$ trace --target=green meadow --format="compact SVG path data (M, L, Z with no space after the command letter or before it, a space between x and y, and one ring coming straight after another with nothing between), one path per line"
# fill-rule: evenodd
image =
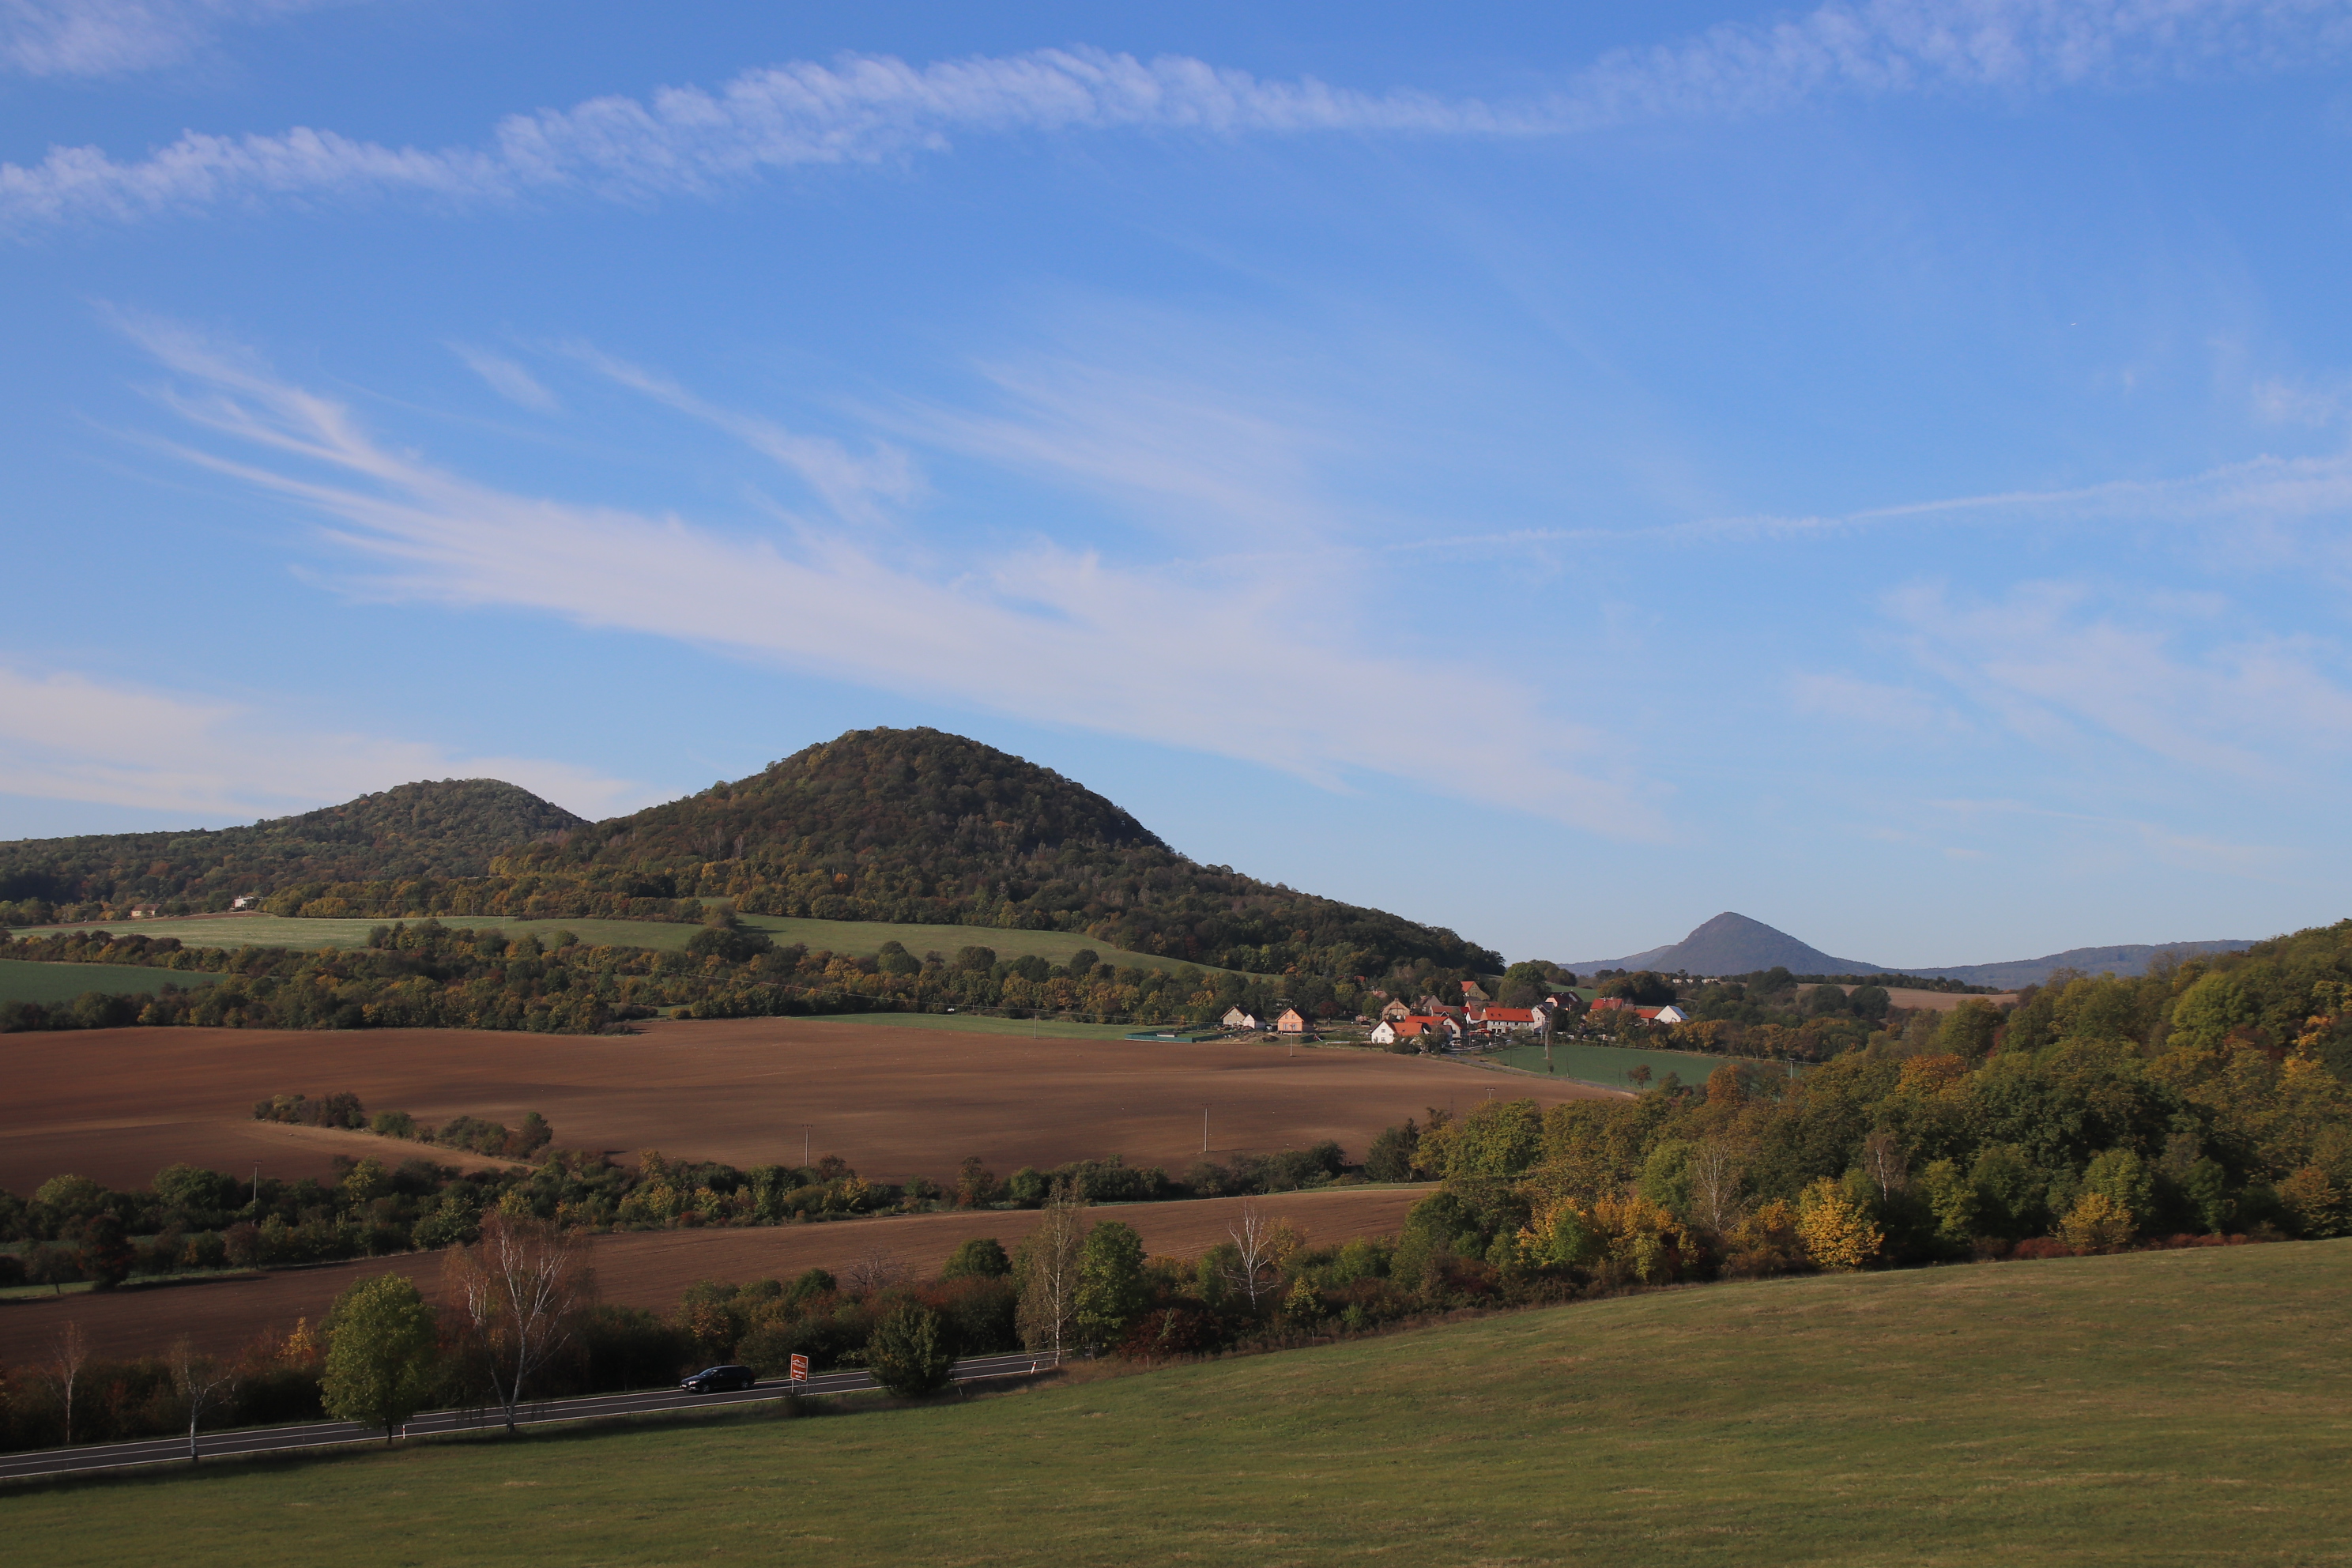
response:
M2352 1240L1737 1283L1658 1291L1253 1358L1190 1364L908 1407L787 1418L776 1405L646 1426L464 1440L0 1491L0 1527L14 1560L47 1565L684 1563L1240 1564L1474 1563L2070 1565L2342 1563L2352 1551Z
M214 981L213 975L169 973L142 966L13 962L0 962L0 1002L68 1003L89 991L114 994L136 994L152 993L167 981L185 989Z
M768 932L779 942L858 955L877 953L884 942L896 939L918 958L933 950L950 960L964 946L985 946L1003 960L1035 955L1063 964L1082 949L1094 951L1104 962L1132 967L1174 969L1178 962L1103 945L1080 934L950 925L903 924L745 915L741 923ZM384 918L310 919L268 915L223 916L14 929L16 937L52 934L58 930L87 930L175 937L186 945L219 947L282 946L303 950L362 947L372 929L393 922ZM686 923L618 920L526 920L509 917L439 916L448 927L498 928L516 935L569 931L589 944L681 950L700 927Z
M1549 1068L1541 1044L1517 1045L1483 1055L1481 1059L1540 1074L1547 1074L1615 1088L1635 1088L1628 1075L1637 1067L1648 1067L1653 1087L1673 1072L1686 1085L1699 1085L1728 1058L1701 1054L1595 1045L1582 1042L1556 1042L1551 1047ZM1757 1064L1772 1071L1785 1070L1777 1064Z

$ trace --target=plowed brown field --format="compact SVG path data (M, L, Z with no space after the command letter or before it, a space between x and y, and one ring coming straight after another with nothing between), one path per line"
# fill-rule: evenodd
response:
M419 1255L278 1272L256 1279L0 1302L0 1366L37 1361L68 1321L80 1322L92 1355L109 1359L163 1353L183 1334L202 1350L227 1355L265 1331L282 1335L300 1317L316 1325L337 1294L358 1278L387 1271L408 1274L430 1298L439 1294L441 1255ZM813 1266L839 1271L876 1256L916 1277L932 1276L960 1242L971 1237L994 1236L1010 1249L1039 1221L1037 1211L985 1211L757 1228L626 1233L598 1237L592 1245L601 1294L605 1300L668 1311L688 1284L703 1279L789 1278ZM1253 1199L1271 1215L1289 1219L1314 1246L1334 1245L1358 1236L1393 1234L1420 1189L1341 1189ZM1223 1238L1243 1201L1227 1199L1108 1206L1093 1214L1133 1225L1154 1254L1193 1257Z
M1613 1092L1439 1060L1345 1048L1286 1048L1281 1045L1045 1039L818 1021L761 1019L656 1024L628 1037L419 1030L328 1032L139 1028L0 1037L0 1186L23 1195L51 1175L72 1171L117 1186L139 1185L174 1161L287 1178L328 1173L335 1152L375 1151L398 1160L416 1146L367 1136L253 1122L251 1104L278 1092L355 1092L371 1110L402 1109L431 1122L466 1112L513 1122L534 1109L551 1121L559 1144L628 1152L646 1148L746 1165L802 1160L833 1152L872 1178L950 1177L964 1155L979 1155L999 1172L1116 1154L1180 1174L1202 1152L1204 1109L1212 1152L1270 1151L1333 1138L1358 1159L1380 1128L1452 1102L1465 1109L1491 1093L1555 1102Z

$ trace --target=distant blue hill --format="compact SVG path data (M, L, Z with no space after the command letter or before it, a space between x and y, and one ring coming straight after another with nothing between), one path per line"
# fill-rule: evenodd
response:
M1730 975L1783 967L1795 973L1862 974L1899 972L1925 978L1943 978L2007 989L2041 983L2061 968L2129 977L2143 974L2158 953L2171 952L2181 956L2242 950L2257 939L2211 940L2079 948L2037 958L1981 964L1928 968L1892 966L1830 955L1789 934L1745 916L1727 911L1705 922L1678 942L1619 958L1580 961L1567 966L1582 975L1601 969L1642 970L1704 975Z

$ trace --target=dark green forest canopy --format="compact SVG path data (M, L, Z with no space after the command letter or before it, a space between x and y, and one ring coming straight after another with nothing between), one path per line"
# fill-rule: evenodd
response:
M107 835L0 843L0 902L43 901L51 904L187 901L203 907L226 908L230 898L302 882L483 877L498 853L545 836L586 826L587 821L511 784L478 779L412 783L305 814L224 829Z
M512 794L563 818L559 824L485 819L464 837L468 846L504 832L500 852L473 870L425 866L404 841L372 849L352 836L349 854L248 856L245 874L276 913L310 915L699 919L712 901L754 914L1077 931L1108 944L1175 961L1273 974L1380 975L1413 964L1450 973L1499 973L1500 956L1441 928L1297 891L1182 857L1113 802L1052 771L968 739L926 729L856 731L793 754L747 778L591 826L516 789ZM163 835L12 845L0 865L32 879L16 897L99 901L181 898L194 908L222 908L230 890L218 875L169 889L170 877L146 877L134 844ZM69 875L70 865L104 860L118 875Z

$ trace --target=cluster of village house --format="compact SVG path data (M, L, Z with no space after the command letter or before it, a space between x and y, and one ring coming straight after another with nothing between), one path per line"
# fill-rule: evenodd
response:
M1372 1025L1370 1041L1383 1045L1443 1037L1449 1047L1472 1036L1497 1037L1524 1032L1546 1032L1559 1016L1575 1016L1578 1000L1565 990L1525 1008L1496 1006L1475 982L1463 981L1461 1005L1449 1005L1428 994L1412 1005L1392 998L1381 1010L1377 1020L1360 1016L1355 1022ZM1654 1023L1674 1024L1687 1021L1687 1015L1677 1006L1635 1006L1620 998L1605 997L1591 1003L1589 1013L1625 1010ZM1312 1032L1312 1022L1294 1008L1285 1008L1271 1026L1277 1034L1302 1035ZM1266 1027L1255 1016L1236 1005L1221 1020L1227 1029L1254 1031Z

